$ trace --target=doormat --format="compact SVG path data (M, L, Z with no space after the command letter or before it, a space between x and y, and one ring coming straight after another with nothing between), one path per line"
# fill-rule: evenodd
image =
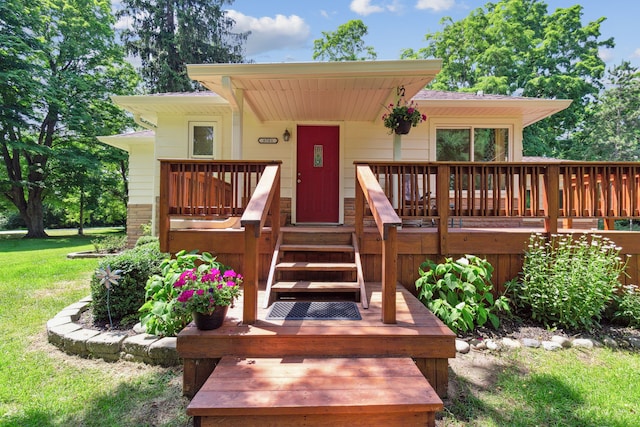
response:
M352 302L275 302L272 306L266 318L268 320L362 320L356 303Z

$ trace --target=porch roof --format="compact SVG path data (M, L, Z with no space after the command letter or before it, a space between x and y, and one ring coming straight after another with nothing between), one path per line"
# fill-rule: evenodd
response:
M241 102L246 104L260 121L377 121L382 114L384 106L396 100L398 87L403 87L405 100L411 99L434 78L441 68L441 60L400 60L396 61L369 61L267 64L196 64L186 66L190 77L227 100L236 111L240 109Z

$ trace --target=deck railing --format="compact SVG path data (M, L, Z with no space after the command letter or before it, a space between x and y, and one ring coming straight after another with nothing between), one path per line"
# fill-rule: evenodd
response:
M364 222L365 200L368 205L375 221L382 244L382 323L396 323L396 293L397 271L397 227L401 225L401 221L386 196L378 181L368 166L361 165L356 167L356 200L355 204L356 214L355 228L358 239L362 238L364 230L363 226Z
M172 219L193 220L221 220L233 217L240 217L244 212L265 170L269 165L280 164L280 162L179 160L161 160L160 203L159 227L161 248L168 247L168 238Z
M612 228L614 219L640 218L640 163L565 162L545 164L525 162L519 163L450 163L446 162L428 163L395 162L390 163L377 162L368 164L400 217L422 217L439 219L442 226L443 217L530 217L544 219L547 231L556 232L558 219L591 218L601 218L605 220L605 228Z

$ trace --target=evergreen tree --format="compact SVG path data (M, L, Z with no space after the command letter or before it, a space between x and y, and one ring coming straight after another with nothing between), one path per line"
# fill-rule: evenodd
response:
M141 59L141 74L147 89L150 93L177 92L187 92L196 90L199 86L187 76L186 64L213 63L238 63L244 61L243 49L248 33L235 34L230 31L234 22L222 8L226 4L232 4L234 0L122 0L124 8L116 13L119 18L126 18L129 25L122 33L122 39L129 54Z

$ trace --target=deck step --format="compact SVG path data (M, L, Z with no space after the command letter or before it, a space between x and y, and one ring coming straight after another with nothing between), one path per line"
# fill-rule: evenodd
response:
M284 293L307 292L311 293L316 292L321 293L332 292L356 292L360 291L360 286L358 282L331 282L309 281L282 281L275 283L272 287L273 292Z
M188 406L187 414L194 417L194 425L201 426L231 425L236 426L253 426L276 425L280 426L351 425L384 426L392 425L413 426L435 426L435 412L443 409L443 403L424 377L411 358L305 358L243 359L227 356L222 358L213 372Z
M283 271L356 271L358 266L354 263L322 262L301 262L281 262L276 265L276 270Z
M281 251L290 252L332 252L351 253L355 251L352 245L329 245L307 244L283 244L279 247Z

